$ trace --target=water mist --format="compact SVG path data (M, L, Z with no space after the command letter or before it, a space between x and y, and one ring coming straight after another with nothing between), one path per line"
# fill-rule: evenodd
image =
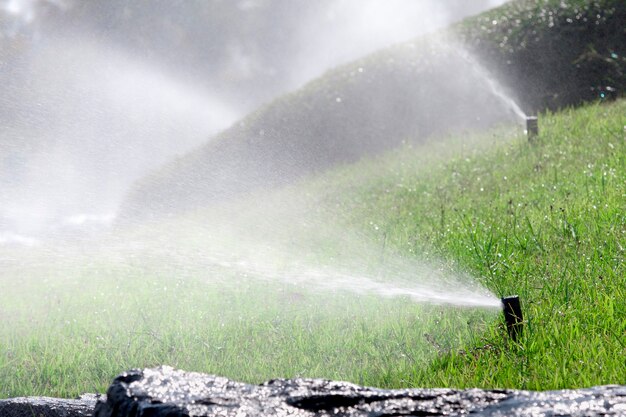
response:
M173 157L185 153L234 121L237 112L206 91L110 45L79 39L49 38L37 42L36 53L6 94L18 102L15 117L5 130L7 138L1 146L7 161L16 161L0 167L0 172L11 180L0 184L0 195L4 202L0 210L0 233L7 241L11 235L31 239L68 238L108 226L111 222L120 201L132 183Z
M134 242L153 242L139 251L128 248L128 252L144 256L167 259L168 254L178 254L190 264L221 271L272 285L288 284L298 286L304 291L325 292L407 299L416 303L497 309L501 306L500 300L486 290L472 277L454 270L436 261L422 261L399 254L366 234L351 227L348 212L326 207L323 196L300 192L297 185L270 193L261 192L162 223L156 235L153 230L145 230L122 239L130 245Z
M222 97L223 91L212 90L180 68L180 73L88 32L66 30L63 34L39 35L22 56L4 97L12 97L11 124L4 130L0 150L7 156L0 166L3 181L0 185L0 284L0 314L47 343L59 336L66 345L76 342L78 351L103 355L122 350L138 360L172 360L196 352L204 358L203 366L244 362L267 344L272 348L248 366L265 364L288 344L296 356L310 346L319 347L325 357L332 358L339 339L353 335L356 344L368 344L385 365L398 356L408 368L424 365L440 351L440 339L454 347L458 336L489 323L502 307L501 301L482 286L478 279L438 260L398 253L376 234L363 233L349 218L349 213L328 203L327 185L337 177L317 177L318 187L311 192L306 181L287 187L265 187L190 211L163 210L157 220L135 221L113 229L119 204L129 189L145 185L145 174L157 170L150 181L189 159L177 157L198 147L240 117L241 110ZM522 111L478 63L467 57L475 74L503 106L524 118ZM285 86L301 83L316 74L319 55L312 53L308 60L297 60ZM236 59L240 73L254 72L258 65L253 54ZM391 96L379 102L381 116L398 110ZM19 24L31 24L30 9L3 7L23 17ZM385 340L386 333L411 328L409 337ZM270 155L258 165L280 171L281 164ZM21 335L7 327L0 335L22 343ZM422 363L404 352L412 348L421 351L426 359ZM329 66L347 58L343 53L321 62ZM220 74L212 85L228 84L229 72ZM191 174L176 183L184 188L196 179ZM247 165L235 156L227 163L245 169ZM181 202L171 198L158 204L175 208ZM308 373L306 360L300 361L298 372ZM314 344L329 331L331 342ZM328 42L322 39L318 44L325 55ZM153 356L135 353L159 348ZM265 2L241 2L261 8ZM368 25L357 25L360 33L368 31ZM262 68L259 73L272 74L272 68ZM299 166L295 158L284 165ZM373 344L368 334L379 335ZM221 175L216 168L211 178ZM345 351L337 357L351 357ZM167 170L158 170L167 161ZM41 360L58 363L45 356ZM358 8L361 2L348 2Z
M496 97L515 115L520 123L525 123L527 119L527 116L516 101L511 97L510 93L506 91L502 84L495 78L494 74L492 74L468 51L462 48L458 47L457 52L467 63L472 71L479 76L488 90Z
M35 96L40 105L33 114L14 126L16 136L41 136L45 145L36 151L23 166L17 180L2 190L8 203L2 208L3 223L0 243L36 244L39 236L73 238L78 234L96 232L112 223L121 197L130 184L174 155L193 148L211 133L225 127L233 121L237 112L192 84L178 80L166 72L110 44L90 40L80 34L70 40L67 36L50 36L37 41L27 71L37 81L30 85L16 83L17 93L25 97ZM255 212L254 218L275 218L272 228L245 238L240 237L257 228L258 224L240 225L231 213L213 220L210 227L224 232L202 242L212 248L193 260L203 265L213 263L259 279L296 283L308 286L388 297L406 297L417 302L466 306L497 307L498 301L474 284L462 285L469 277L446 276L433 267L395 257L387 257L386 266L378 265L378 272L372 273L369 259L376 259L376 253L354 233L355 237L341 244L346 248L361 248L334 255L335 264L326 266L307 260L311 257L275 236L291 228L286 219L297 225L296 219L311 214L287 209L291 204L283 201L262 212ZM147 252L154 251L166 257L190 259L183 249L166 246L171 253L163 252L162 248L136 241L131 248L114 237L108 237L103 246L114 249L115 257L134 257L139 246L142 257L155 258ZM467 61L492 93L519 116L523 114L492 77L468 53L452 48ZM290 232L289 242L312 240L308 232L302 233ZM147 240L177 240L157 229ZM344 234L335 231L321 240L341 242ZM26 24L34 19L35 10L21 8L14 13L31 16ZM236 241L229 254L224 254L224 240ZM443 9L431 7L432 14L445 21ZM19 159L24 151L16 143L11 150ZM327 230L335 226L323 226L330 219L320 219L317 228ZM281 219L267 214L281 212ZM188 236L179 236L180 241L188 240ZM272 259L281 259L278 265Z

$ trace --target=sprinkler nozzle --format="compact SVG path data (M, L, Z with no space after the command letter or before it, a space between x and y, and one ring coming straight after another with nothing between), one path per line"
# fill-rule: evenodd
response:
M537 136L538 136L539 132L538 125L538 120L537 116L530 116L526 118L526 128L528 139L531 140Z
M502 298L501 300L503 305L503 311L508 333L512 340L516 341L522 332L523 326L523 316L519 296L515 295Z

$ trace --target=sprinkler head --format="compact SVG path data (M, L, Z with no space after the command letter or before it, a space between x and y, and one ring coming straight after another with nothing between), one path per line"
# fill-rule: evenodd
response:
M537 116L530 116L526 118L526 129L529 141L538 136L539 131L538 128L538 120Z
M509 335L515 342L522 333L523 325L523 318L519 296L515 295L502 298L503 310L505 321L506 321L507 329Z

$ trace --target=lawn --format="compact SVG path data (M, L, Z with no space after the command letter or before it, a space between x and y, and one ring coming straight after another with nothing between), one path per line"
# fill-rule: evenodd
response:
M70 397L86 392L103 392L113 377L126 369L164 364L256 383L276 377L326 377L386 388L427 386L550 389L626 382L626 326L624 248L626 240L626 100L540 115L540 136L529 144L519 127L507 126L485 133L459 132L426 144L408 145L374 159L364 160L275 192L267 191L165 221L124 228L93 241L25 249L3 249L0 260L0 397L39 395ZM525 313L525 332L517 344L507 338L498 310L414 303L409 296L381 297L375 292L360 292L358 277L366 275L392 287L433 274L455 284L486 288L497 297L519 293ZM356 285L334 285L333 271L354 271ZM299 272L318 267L324 274Z

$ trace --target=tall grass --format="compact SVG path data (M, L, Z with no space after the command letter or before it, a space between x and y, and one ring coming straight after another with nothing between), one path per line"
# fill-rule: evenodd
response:
M274 218L259 219L249 201L197 212L186 217L124 233L125 247L154 238L143 252L126 252L107 247L107 240L87 243L97 249L4 250L0 273L0 398L24 395L74 396L83 392L103 392L114 375L129 368L166 364L257 383L269 378L301 376L341 379L379 387L434 386L545 389L625 382L626 326L624 250L626 239L626 100L607 105L597 104L540 117L541 136L532 143L507 129L479 135L460 134L430 144L404 148L380 158L341 168L328 175L278 192L266 198L281 201L300 200L308 209L300 213L321 228L320 219L341 230L354 231L374 241L382 256L391 252L422 261L443 263L445 268L470 273L499 296L520 294L525 312L525 332L517 344L507 339L500 318L493 312L418 305L405 298L389 299L309 288L286 281L275 283L253 280L226 267L198 261L213 251L208 224L218 210L246 212L250 222L271 229ZM337 248L323 236L306 244L325 246L313 259L331 258Z
M626 102L621 101L611 105L597 105L541 116L541 137L531 144L521 138L503 146L494 146L491 151L469 153L443 162L438 170L419 175L419 166L408 164L394 175L402 187L380 187L369 192L379 197L363 205L356 217L380 224L389 243L408 252L431 252L434 256L443 257L485 278L485 283L499 295L520 294L526 311L526 334L517 346L496 338L462 352L439 356L432 366L426 384L451 386L499 386L542 389L625 382L626 304L622 302L626 291L626 271L624 265L624 248L626 240Z

